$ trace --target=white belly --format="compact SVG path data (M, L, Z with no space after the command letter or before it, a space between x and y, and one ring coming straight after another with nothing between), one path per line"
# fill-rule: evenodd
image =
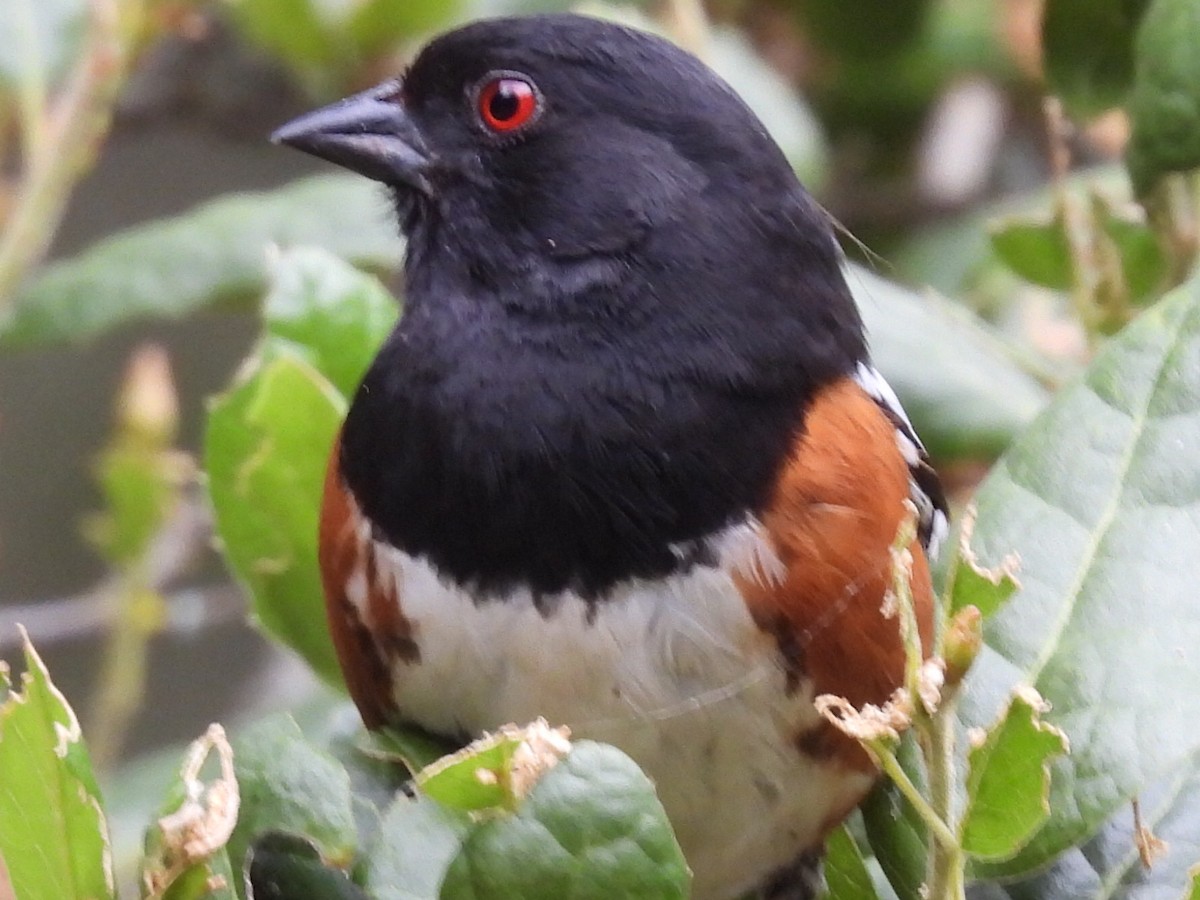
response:
M717 543L722 565L698 568L663 582L629 582L590 610L581 597L558 595L542 615L527 592L479 603L459 587L443 581L427 563L377 544L378 558L392 569L404 611L420 649L420 661L397 672L394 695L404 716L433 731L475 733L511 722L523 724L539 716L570 727L573 735L613 743L634 758L655 782L693 872L695 898L736 898L819 840L827 818L854 802L870 785L866 776L806 756L795 746L795 736L818 723L808 683L788 694L774 639L755 627L729 573L731 564L762 578L772 564L751 525L732 528Z

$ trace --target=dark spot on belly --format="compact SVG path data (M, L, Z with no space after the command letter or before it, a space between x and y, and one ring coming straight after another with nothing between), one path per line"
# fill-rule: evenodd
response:
M420 647L413 636L405 634L389 634L385 635L377 635L376 639L380 642L384 650L393 660L409 664L419 664L421 660Z
M772 623L760 626L775 638L778 653L785 675L785 688L789 696L793 695L798 689L805 674L805 649L801 641L801 636L787 619L779 618Z
M767 804L772 806L777 805L781 797L781 792L778 786L761 774L755 776L752 782L754 787L760 796Z
M840 736L833 727L823 721L798 733L794 740L794 745L803 755L818 761L826 761L838 755L841 748Z

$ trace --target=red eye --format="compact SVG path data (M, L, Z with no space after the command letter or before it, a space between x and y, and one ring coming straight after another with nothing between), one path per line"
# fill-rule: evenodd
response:
M484 124L493 131L503 133L512 132L529 122L537 112L539 97L532 84L522 79L514 77L498 77L488 82L479 93L478 103L479 113Z

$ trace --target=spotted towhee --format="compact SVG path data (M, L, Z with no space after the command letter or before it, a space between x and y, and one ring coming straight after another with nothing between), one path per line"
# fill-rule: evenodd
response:
M896 397L873 366L827 218L801 187L779 148L736 94L698 60L657 37L588 18L564 15L480 21L430 42L404 76L290 122L274 138L387 184L407 240L403 316L363 379L332 453L319 537L330 624L349 689L368 727L403 719L451 736L543 717L624 749L653 777L695 876L695 897L805 897L800 871L872 784L875 773L865 754L818 716L811 701L822 692L880 704L902 679L903 653L896 620L880 612L891 574L890 549L910 498L920 511L913 589L927 627L931 596L925 552L946 528L943 492Z

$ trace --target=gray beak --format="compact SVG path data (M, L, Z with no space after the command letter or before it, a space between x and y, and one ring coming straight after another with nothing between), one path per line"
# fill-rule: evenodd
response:
M394 186L406 186L426 194L430 193L431 185L428 177L430 158L419 131L399 98L400 86L397 81L388 81L368 90L301 116L279 128L270 136L273 143L284 144L329 161L372 179Z

